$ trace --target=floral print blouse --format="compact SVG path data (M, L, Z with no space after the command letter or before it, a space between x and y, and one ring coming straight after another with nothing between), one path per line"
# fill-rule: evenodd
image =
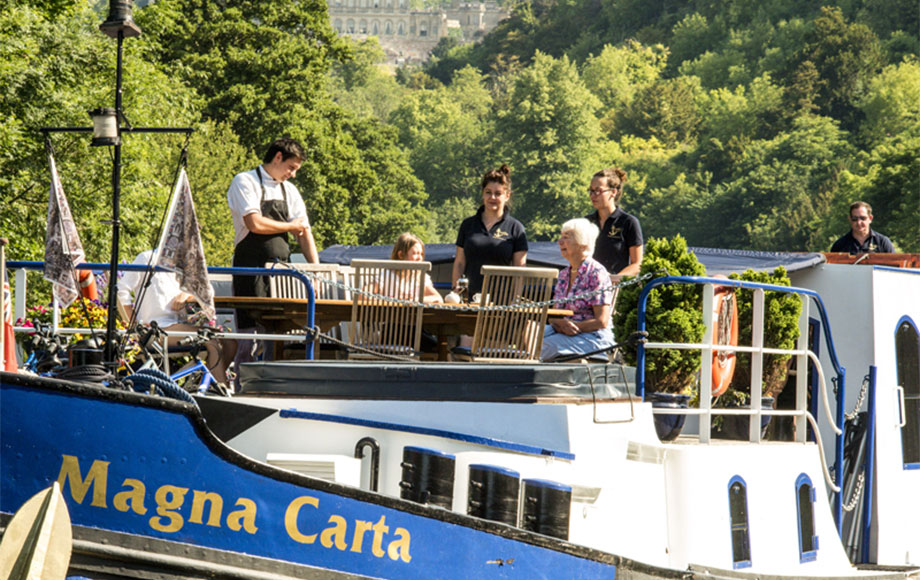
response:
M610 305L612 301L613 289L609 274L602 264L588 256L578 269L573 285L569 285L571 266L565 268L560 272L554 292L554 298L557 308L572 310L574 314L568 319L578 322L595 318L593 306L598 305ZM589 298L583 298L572 301L565 300L569 297L579 295L599 289L603 287L603 291Z

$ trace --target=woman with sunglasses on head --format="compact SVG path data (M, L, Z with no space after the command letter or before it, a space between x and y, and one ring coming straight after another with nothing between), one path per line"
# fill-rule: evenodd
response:
M482 204L475 215L467 218L461 223L456 243L456 253L452 273L452 287L458 291L458 279L465 277L469 280L468 291L469 297L481 292L483 277L480 270L483 265L510 266L525 266L528 246L524 225L510 215L511 195L510 169L504 164L499 169L486 172L482 180Z
M627 180L626 172L618 168L608 168L595 173L591 182L589 193L595 212L584 217L600 229L593 256L599 262L608 270L613 280L617 281L624 276L633 276L638 275L643 256L643 237L638 219L617 206L622 196L622 189Z

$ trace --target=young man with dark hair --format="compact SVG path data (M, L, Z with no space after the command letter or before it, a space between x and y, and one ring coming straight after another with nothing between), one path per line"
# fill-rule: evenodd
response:
M235 176L227 192L227 196L235 230L235 246L232 265L236 267L264 267L266 263L277 260L288 261L290 257L289 233L294 235L308 263L319 263L319 258L303 198L296 187L288 181L297 175L305 156L303 148L296 140L285 137L271 143L259 167ZM267 276L233 276L233 292L235 296L269 296L269 286ZM240 332L252 332L256 326L255 320L245 310L237 310L237 327ZM236 361L243 363L250 346L241 342Z

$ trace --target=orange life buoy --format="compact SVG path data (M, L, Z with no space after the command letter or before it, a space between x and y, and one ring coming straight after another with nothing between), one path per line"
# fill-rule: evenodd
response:
M713 312L713 318L715 325L712 335L712 344L738 346L738 310L735 292L729 287L717 285L714 289ZM736 356L734 352L720 350L713 351L712 368L712 396L718 396L724 393L728 388L734 373L736 364Z
M80 291L82 296L90 300L98 300L98 294L94 274L89 270L80 270L78 274L78 278L80 285Z

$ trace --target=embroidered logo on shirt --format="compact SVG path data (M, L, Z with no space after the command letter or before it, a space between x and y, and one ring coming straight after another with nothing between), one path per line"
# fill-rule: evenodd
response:
M492 235L493 238L499 239L503 240L508 238L511 234L503 231L499 228L498 227Z
M607 235L610 238L616 238L618 239L622 237L622 233L623 229L616 226L612 226Z

